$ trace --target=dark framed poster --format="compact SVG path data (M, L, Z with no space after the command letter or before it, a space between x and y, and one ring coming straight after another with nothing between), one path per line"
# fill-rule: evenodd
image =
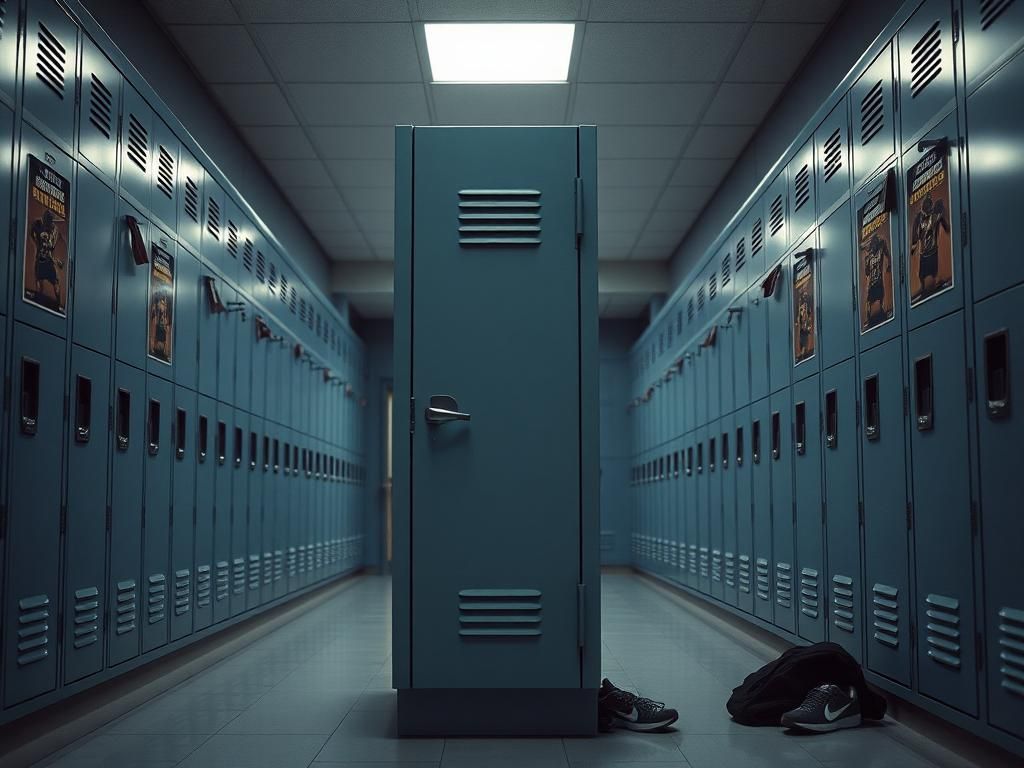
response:
M814 357L816 347L815 297L814 274L812 258L813 250L808 250L795 256L793 275L793 316L794 364L799 364Z
M24 255L22 297L24 301L66 318L67 309L68 276L70 271L69 230L69 214L71 203L71 183L49 166L32 155L28 155L28 184L26 210L26 241Z
M907 203L909 270L907 283L912 307L952 288L954 283L953 250L949 217L951 209L948 164L948 144L940 142L929 149L922 158L907 170Z
M861 333L867 332L892 320L894 316L894 287L892 266L892 184L893 172L891 171L858 211L858 272Z
M150 260L148 338L147 344L149 357L167 364L171 364L172 358L174 307L174 277L175 265L174 256L154 243L152 247L152 256Z

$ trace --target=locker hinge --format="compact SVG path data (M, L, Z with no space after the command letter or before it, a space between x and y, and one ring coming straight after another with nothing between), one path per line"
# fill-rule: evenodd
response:
M583 186L582 179L578 177L575 180L575 239L577 247L582 239L583 231Z
M109 503L106 507L105 516L105 520L106 530L110 531L112 527L112 507Z
M108 430L113 432L114 426L114 413L112 405L108 405Z
M909 391L907 387L903 387L903 415L906 416L909 412Z
M977 502L972 499L970 507L970 522L972 537L976 537L978 532L978 515Z
M65 422L68 418L70 410L69 395L65 394L63 398L63 418Z
M962 211L960 219L961 235L961 246L965 248L967 247L969 241L968 228L968 219L966 211Z
M984 640L981 632L976 632L975 637L975 646L976 668L980 672L984 667L985 656L984 649Z
M585 644L585 584L577 584L577 599L578 603L577 607L578 619L578 647L583 648Z
M827 517L827 506L824 498L821 503L821 515L822 523L825 524Z
M144 530L146 527L146 508L144 503L141 508L141 528ZM214 509L214 515L216 515L216 506Z
M910 623L910 643L912 648L916 648L917 643L916 625L912 620Z
M953 44L957 45L960 38L960 14L958 10L953 12L952 22Z
M907 529L910 530L913 528L913 509L912 502L908 501L906 505L906 521Z
M858 500L858 520L859 526L863 527L864 523L864 506L862 500Z
M969 403L973 402L975 398L975 381L972 367L968 367L965 369L966 379L966 388L967 398Z
M60 514L60 534L64 535L66 531L67 515L67 508L66 503L61 505Z
M415 430L415 398L410 396L409 428L410 434L413 434Z
M860 428L861 420L861 405L858 400L855 404L855 426L858 430Z

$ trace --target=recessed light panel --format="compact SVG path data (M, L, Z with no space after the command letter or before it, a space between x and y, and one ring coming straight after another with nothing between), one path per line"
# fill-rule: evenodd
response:
M509 23L491 24L446 23L425 25L425 33L432 74L433 82L466 83L528 83L565 82L568 76L575 26L570 23Z

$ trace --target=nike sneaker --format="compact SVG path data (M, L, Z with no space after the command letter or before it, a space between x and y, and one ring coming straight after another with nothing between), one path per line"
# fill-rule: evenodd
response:
M847 691L835 684L825 684L812 689L800 706L783 714L781 718L781 726L789 728L813 732L826 732L861 726L861 711L856 691L852 686Z
M666 708L663 703L657 702L617 688L607 679L603 679L599 695L599 723L603 730L606 723L636 731L654 731L666 728L678 720L678 714L675 709Z

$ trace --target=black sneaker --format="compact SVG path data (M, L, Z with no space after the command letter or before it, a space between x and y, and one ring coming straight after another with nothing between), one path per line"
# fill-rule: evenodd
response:
M603 725L609 717L614 725L637 731L653 731L665 728L674 723L679 718L676 710L666 708L663 703L653 701L615 687L608 679L604 679L599 693L599 725Z
M825 684L812 689L800 706L783 714L781 718L781 726L811 732L826 732L861 726L862 720L859 702L856 691L852 686L847 692L835 684Z

